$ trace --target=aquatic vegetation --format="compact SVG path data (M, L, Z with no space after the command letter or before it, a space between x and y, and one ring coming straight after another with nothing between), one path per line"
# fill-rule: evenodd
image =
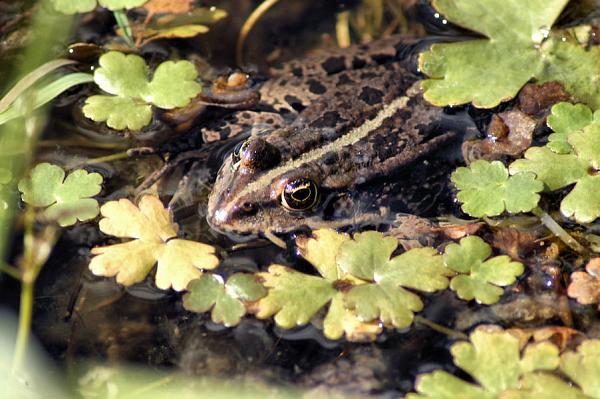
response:
M100 192L103 179L99 173L89 173L85 170L81 169L73 171L65 179L65 172L61 167L47 163L42 163L35 166L31 171L29 177L20 181L18 187L22 194L22 200L26 203L35 207L45 208L44 213L45 218L49 220L55 220L63 227L75 224L77 220L83 221L95 218L98 213L98 202L92 198Z
M97 122L106 122L109 127L119 130L127 129L132 130L138 130L149 124L152 118L152 105L164 109L171 109L187 105L201 90L200 84L196 82L197 72L193 64L187 61L167 61L160 64L154 72L152 80L148 79L148 69L143 58L136 55L126 55L122 53L111 51L100 57L99 61L100 67L94 71L94 80L101 89L111 95L95 95L87 98L83 111L85 116Z
M121 238L130 238L134 240L118 244L93 248L91 252L94 256L88 266L95 275L111 277L116 276L117 283L129 285L142 281L148 274L155 264L158 264L155 279L156 287L163 289L172 288L177 291L184 290L190 281L202 276L202 270L213 269L220 263L215 254L215 248L209 245L177 238L178 226L174 223L168 210L164 208L158 197L147 195L140 200L138 207L126 199L108 202L101 207L100 212L103 217L98 224L103 233Z
M503 255L490 258L493 249L478 236L468 236L461 239L459 244L450 244L446 247L444 255L444 262L447 267L461 274L451 278L450 288L455 291L460 298L466 300L475 299L478 303L491 304L498 302L504 291L501 287L507 286L514 283L517 277L524 273L524 266L519 262L514 262L510 257Z
M114 11L114 10L127 9L138 7L144 4L148 0L51 0L51 2L57 11L67 14L71 14L88 12L94 10L99 5Z
M226 11L215 7L205 8L192 8L190 3L185 1L177 2L160 0L156 1L151 0L142 6L149 12L146 18L143 22L131 22L131 27L136 46L141 47L155 40L181 38L179 39L191 38L209 31L208 25L213 24L223 19L228 15ZM122 34L121 29L116 32Z
M425 292L435 292L447 288L451 277L450 287L457 292L460 298L470 300L474 298L481 303L490 304L498 301L502 293L500 286L511 285L524 270L523 265L517 262L512 262L508 256L499 256L488 259L492 248L477 237L462 238L460 245L452 244L447 247L443 257L433 248L422 248L412 249L397 256L392 256L398 245L397 239L372 231L357 233L352 237L329 230L319 230L314 233L314 238L298 240L302 255L319 271L320 276L308 275L280 265L271 265L268 272L258 273L269 293L256 304L257 318L275 316L275 322L282 327L287 328L308 323L319 310L330 304L323 323L324 335L331 339L338 339L345 330L348 339L355 333L353 328L364 327L361 323L376 322L388 327L405 328L412 324L415 313L423 310L423 301L409 289Z
M425 99L438 106L465 104L471 102L478 108L491 108L514 97L525 83L534 78L541 82L560 80L569 92L579 100L595 107L600 106L600 93L595 82L600 72L597 66L600 61L600 54L597 47L587 48L587 44L570 38L570 32L552 32L550 29L569 0L536 0L525 3L516 1L502 2L491 0L436 0L431 4L449 21L481 34L487 38L450 43L438 43L419 56L420 69L430 78L422 82Z
M246 313L246 307L245 303L256 301L261 298L266 294L266 289L262 286L254 275L246 273L236 273L229 277L226 282L221 276L209 273L205 273L198 279L192 280L187 287L187 292L183 298L183 305L187 310L200 313L210 311L213 322L222 324L228 327L236 326Z
M600 177L594 173L600 164L600 125L593 123L583 128L583 130L569 135L568 142L574 149L574 153L558 154L546 147L533 147L525 152L525 159L517 160L510 165L509 169L511 174L526 172L534 172L539 180L543 181L547 188L552 191L574 184L574 188L563 198L560 206L561 212L568 217L573 217L578 223L590 223L600 216Z
M462 204L462 210L473 217L492 216L497 216L507 211L511 213L528 212L536 207L540 199L539 192L543 191L543 183L537 179L533 173L515 173L510 177L506 167L499 161L490 162L483 160L474 161L469 167L460 167L452 173L451 180L459 190L457 197Z
M600 310L600 258L592 258L586 265L585 271L577 271L570 274L570 282L567 290L568 296L575 299L580 303L585 305L598 304Z
M9 169L1 168L0 169L0 193L4 189L4 185L5 187L12 179L12 173ZM8 208L8 204L0 197L0 212L1 214L4 210Z
M417 380L416 387L417 394L407 394L406 399L431 398L453 398L457 397L479 399L514 397L520 396L509 396L520 394L518 390L523 382L540 375L535 372L556 370L561 360L558 347L549 342L541 342L525 345L528 341L522 342L510 332L491 327L484 328L480 327L470 334L468 342L456 342L451 348L454 364L470 375L475 380L475 384L467 382L445 371L438 370L428 374L420 375Z
M568 138L571 133L579 132L583 128L592 123L600 123L600 112L592 113L591 109L583 104L573 104L566 102L561 102L553 106L550 114L547 119L547 124L554 132L548 138L548 142L547 147L551 149L555 152L561 154L571 153L573 150L571 146L568 142Z

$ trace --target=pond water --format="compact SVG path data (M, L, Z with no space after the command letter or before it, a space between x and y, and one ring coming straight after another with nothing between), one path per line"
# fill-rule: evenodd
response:
M551 253L560 243L533 217L491 221L477 233L495 246L497 252L517 256L527 269L523 277L505 289L500 302L490 306L460 300L452 290L420 295L425 307L413 325L403 329L387 328L370 343L327 339L322 332L323 315L306 325L289 329L278 327L271 318L260 320L248 315L235 327L228 328L212 321L209 313L192 313L183 308L182 293L155 288L153 270L143 282L124 288L112 278L94 276L88 268L93 247L121 242L99 231L96 220L64 228L35 285L32 331L63 376L75 376L92 362L113 365L131 364L161 371L179 370L187 375L249 381L260 386L273 384L305 389L316 394L397 397L413 390L416 375L438 369L457 372L448 349L461 333L468 333L481 324L494 324L509 328L560 326L573 327L593 337L600 334L597 312L565 297L565 278L582 263L575 255L552 258ZM141 135L124 135L85 118L82 111L83 100L95 90L92 84L72 88L55 100L34 161L50 162L68 169L83 167L104 177L102 192L96 197L101 204L121 198L136 198L136 188L178 154L194 150L194 156L170 169L155 186L179 225L181 237L214 245L222 261L218 271L228 276L237 272L256 273L275 263L283 265L314 275L313 266L299 256L295 240L308 229L278 236L287 246L283 249L264 238L219 233L207 224L208 198L221 164L254 129L260 130L262 125L247 123L238 137L226 137L232 116L243 111L216 105L203 106L195 116L157 112ZM218 7L229 14L196 39L158 40L144 46L139 51L152 68L172 56L193 61L205 86L215 91L214 80L240 70L250 75L243 92L225 93L227 102L245 101L270 81L297 80L303 85L307 78L286 70L320 54L341 54L337 47L344 18L350 18L351 42L367 42L399 33L419 37L402 56L410 68L416 69L416 54L433 42L465 37L465 30L445 21L427 2L410 0L279 2L257 23L246 40L241 70L236 62L236 42L240 28L258 2L242 0L192 2L197 6ZM485 137L494 114L516 108L516 101L509 101L489 111L465 106L443 109L444 120L433 127L434 135L461 130L439 147L371 185L352 212L380 207L376 199L383 193L402 193L384 222L366 226L388 231L396 213L415 213L429 221L468 219L456 201L449 174L462 163L461 140ZM107 47L114 38L114 19L109 11L99 10L77 19L75 32L67 43L93 43ZM12 309L18 310L19 283L3 278L0 299ZM451 240L442 232L433 238L412 237L400 242L409 246L427 244L442 250ZM558 21L564 24L580 21L583 11L572 5ZM277 113L264 102L247 106L244 111ZM352 90L358 96L371 76L363 76ZM133 156L103 158L130 148L138 148ZM548 130L537 129L533 141L544 142ZM11 252L14 261L21 250L18 234ZM143 21L144 13L133 10L129 15L131 21ZM205 144L212 136L205 130L215 131L225 139ZM364 224L350 223L345 232L365 228ZM0 12L0 27L13 31ZM329 81L313 78L315 86L327 86ZM15 8L5 12L19 15L25 11ZM395 61L379 61L388 70ZM319 101L314 92L308 101ZM281 120L290 123L289 115Z

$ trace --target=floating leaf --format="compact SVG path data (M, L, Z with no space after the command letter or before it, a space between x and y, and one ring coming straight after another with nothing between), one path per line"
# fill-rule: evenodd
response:
M191 281L187 287L188 293L184 295L183 302L184 307L188 310L196 312L205 312L212 309L211 316L212 320L216 323L221 323L228 327L237 325L246 312L245 302L258 300L266 294L265 288L259 283L254 275L245 273L237 273L228 278L226 284L219 275L206 273L199 278Z
M522 376L519 389L509 390L500 395L500 399L564 399L590 399L590 397L585 395L578 389L570 385L557 376L545 373L533 373Z
M585 305L599 303L600 305L600 258L593 258L586 266L586 272L578 271L571 274L570 279L571 280L567 292L569 297L574 298L580 303Z
M93 248L91 252L96 256L91 261L89 267L94 274L109 277L116 276L117 282L124 285L129 285L142 281L157 262L158 264L155 280L157 288L166 289L173 287L177 292L185 289L189 282L200 277L203 269L214 269L219 263L214 247L205 244L177 238L178 226L174 223L170 214L157 197L147 195L142 198L138 207L126 199L111 201L103 205L100 210L103 217L99 223L100 230L106 234L122 238L132 238L133 240L119 244Z
M381 321L391 326L402 328L412 324L413 313L422 309L423 304L419 297L405 288L411 288L432 293L448 286L448 277L453 273L443 266L441 256L432 248L415 249L390 259L391 254L398 246L397 240L377 232L367 232L354 235L354 239L331 230L316 230L312 239L299 239L298 244L303 256L313 264L322 276L308 275L280 265L271 265L266 273L258 273L269 293L256 304L256 311L259 318L274 316L277 324L285 329L308 323L318 311L330 304L323 320L324 335L334 340L345 334L348 339L359 340L373 339L376 334L381 331Z
M419 62L421 70L431 78L422 82L425 98L437 106L456 105L471 102L478 107L491 108L506 100L514 97L523 85L540 73L543 65L537 46L542 42L556 19L569 0L533 0L526 3L518 2L505 3L494 0L435 0L432 5L450 21L484 35L488 38L462 42L434 44L430 50L421 54Z
M71 14L88 12L94 10L98 4L103 7L107 8L111 10L128 9L138 7L144 4L148 0L70 0L50 0L56 10L65 14Z
M600 398L600 362L600 340L598 339L583 341L578 347L576 352L567 352L562 355L560 361L560 368L569 378L577 384L586 395L595 398Z
M44 212L45 217L51 220L56 220L62 226L68 226L74 224L78 220L83 221L91 219L98 215L98 203L92 197L101 191L102 177L99 173L90 173L81 169L73 171L65 178L65 171L58 166L47 163L41 163L32 169L30 177L19 182L18 187L22 194L22 200L33 206L46 208Z
M568 217L573 217L578 223L590 223L600 216L600 175L595 174L594 170L600 165L600 124L591 123L578 132L571 133L568 137L568 142L573 148L574 152L569 154L557 154L546 147L532 147L525 154L525 159L517 160L510 165L510 173L514 174L526 172L533 172L551 190L556 190L576 182L574 189L561 201L561 212Z
M372 231L354 234L354 241L348 241L343 243L337 256L338 267L347 273L371 283L354 286L348 291L345 298L347 307L356 310L358 316L364 321L381 320L384 324L403 329L412 323L414 312L422 310L423 304L420 297L402 287L417 289L426 292L434 292L448 287L448 276L454 274L444 267L441 257L434 248L419 248L410 250L398 256L391 258L399 242L393 237L385 237L380 233Z
M187 61L167 61L160 64L154 72L152 80L148 81L148 69L143 59L136 55L126 55L120 52L110 51L99 58L100 67L94 71L94 80L101 89L115 96L103 95L96 95L88 98L83 108L85 116L97 122L106 122L109 127L119 130L127 128L131 130L138 130L150 123L152 115L151 104L166 110L187 105L201 90L201 86L196 82L197 72L193 64Z
M263 286L268 289L268 295L259 301L257 318L267 318L275 314L275 323L284 328L290 328L308 323L313 316L324 306L331 301L336 292L332 281L316 276L307 275L281 265L270 265L267 273L259 273Z
M509 257L505 255L488 258L492 255L491 247L478 236L468 236L460 240L460 244L451 244L447 246L443 257L446 266L460 274L451 279L450 288L456 292L460 298L467 300L476 299L478 303L492 304L498 301L503 292L502 288L515 282L517 277L525 271L521 263L512 261Z
M553 106L550 114L547 119L547 125L555 132L548 137L549 142L546 146L557 153L566 154L572 152L572 147L567 141L568 136L572 133L579 131L592 122L593 116L590 108L583 104L573 104L565 102L561 102Z
M462 204L462 208L464 212L474 217L493 216L499 215L506 211L513 213L530 211L537 206L540 198L539 194L543 189L543 183L535 178L534 173L520 173L509 176L508 171L504 165L498 161L489 162L484 160L474 161L469 167L460 167L452 174L451 179L459 190L457 197Z
M565 88L580 101L596 108L600 106L600 91L597 82L600 77L600 50L594 46L588 49L577 41L565 39L566 33L559 31L552 33L550 29L569 0L532 0L525 3L513 1L507 3L494 0L436 0L431 4L449 21L486 36L486 38L450 43L435 43L428 51L421 53L419 60L420 69L430 78L422 82L425 98L436 106L457 105L471 102L478 108L492 108L516 95L523 85L533 78L537 78L539 82L558 81L564 84Z
M455 364L470 375L479 385L468 383L444 371L436 371L432 373L419 376L416 385L417 394L408 394L406 399L431 398L479 398L490 399L504 397L499 395L508 389L517 388L521 377L535 371L556 369L559 363L559 353L558 348L548 342L527 345L523 351L518 338L505 331L479 328L469 335L469 342L459 342L452 345L451 352Z

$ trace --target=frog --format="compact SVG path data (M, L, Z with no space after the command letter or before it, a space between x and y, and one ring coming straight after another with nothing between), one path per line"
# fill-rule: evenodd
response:
M232 114L218 125L203 127L202 134L206 142L233 138L238 142L223 160L208 199L207 221L214 230L228 234L272 237L297 231L354 226L378 225L413 217L419 212L411 209L410 192L427 185L427 173L435 175L427 158L446 144L456 141L468 131L478 129L468 118L450 113L425 101L420 88L420 76L414 65L414 58L424 41L403 36L392 36L369 44L333 50L288 62L271 70L271 77L259 89L261 100L255 108Z

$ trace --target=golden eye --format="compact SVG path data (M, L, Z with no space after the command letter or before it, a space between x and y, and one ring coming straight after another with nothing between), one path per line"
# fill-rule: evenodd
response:
M285 186L281 196L281 203L286 210L295 211L305 211L311 209L318 203L319 195L318 186L312 180L306 179L296 179L288 182Z
M248 145L248 140L245 140L236 145L232 153L232 166L233 170L238 168L241 161L242 155L244 151L245 151Z

